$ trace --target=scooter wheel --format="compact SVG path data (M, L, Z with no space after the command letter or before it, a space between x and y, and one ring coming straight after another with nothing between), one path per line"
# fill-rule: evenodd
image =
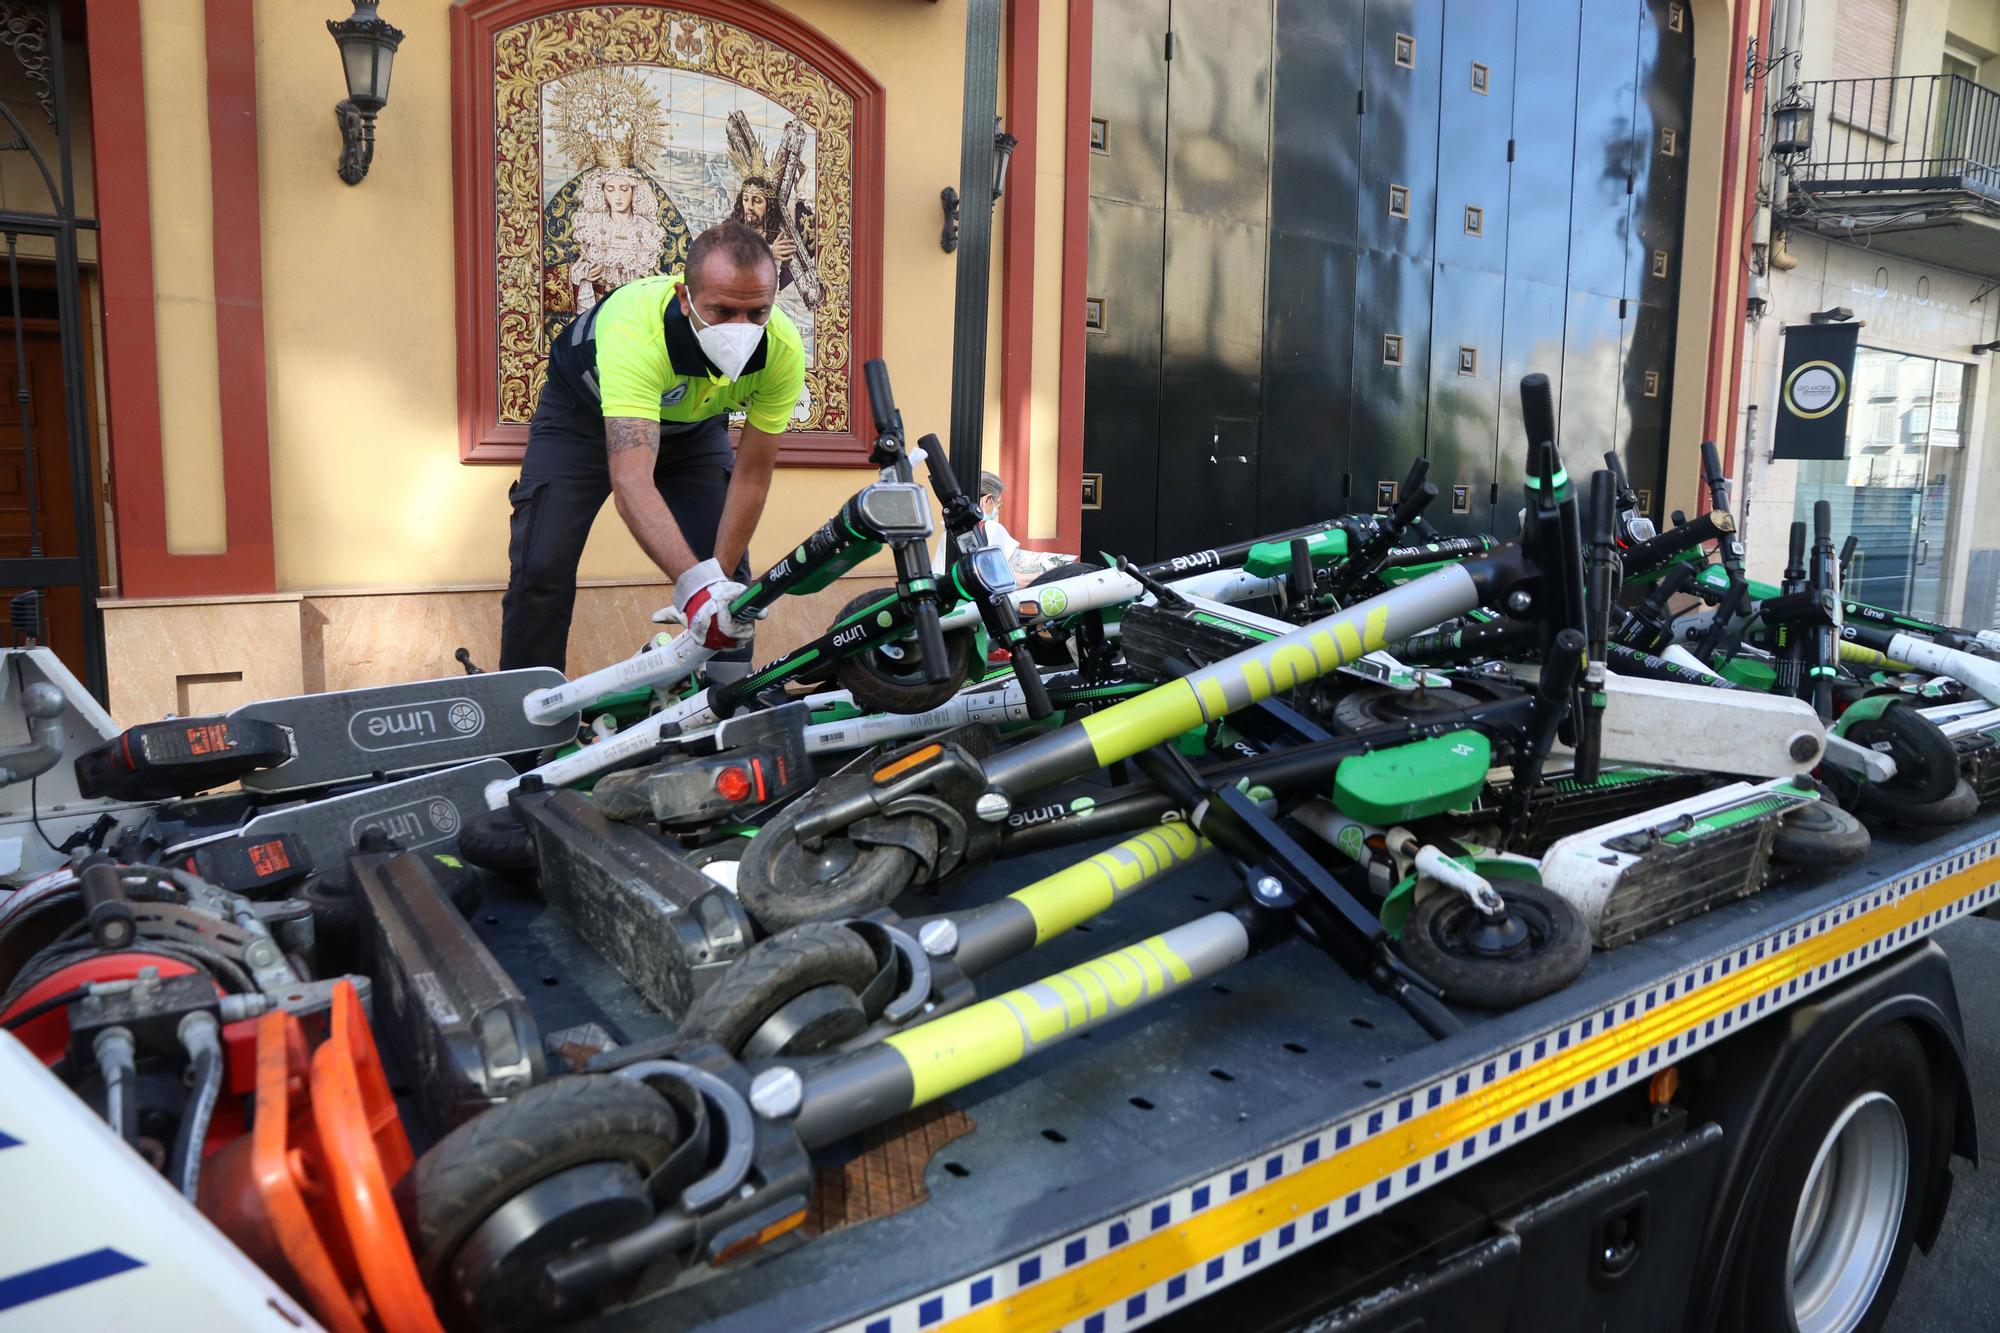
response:
M793 674L787 683L816 690L826 688L835 678L835 662L824 658ZM892 590L877 588L862 593L850 599L839 608L834 617L835 623L882 600L891 594Z
M734 892L738 881L741 860L746 856L752 839L741 836L729 836L718 841L688 852L684 858L689 865L701 871L711 880Z
M1491 925L1464 895L1448 889L1434 889L1416 906L1402 932L1401 947L1405 963L1441 989L1449 1001L1498 1011L1515 1007L1563 988L1581 973L1591 954L1589 927L1571 903L1539 886L1521 881L1503 881L1492 884L1507 906L1505 921Z
M1888 792L1893 802L1926 805L1949 798L1961 775L1957 751L1937 725L1901 702L1888 706L1879 717L1858 721L1843 734L1856 744L1885 751L1896 762L1897 774L1891 782L1867 789L1872 795Z
M510 810L491 810L463 824L458 832L458 851L465 860L485 869L497 871L534 871L537 867L532 836L522 821Z
M836 923L814 923L790 929L756 944L730 967L689 1009L678 1028L684 1038L714 1041L738 1057L743 1057L762 1031L765 1037L754 1054L766 1057L801 1055L824 1049L861 1032L868 1020L857 999L879 971L874 951L858 934ZM764 1029L776 1018L784 1031ZM797 1000L807 1002L787 1013Z
M1864 813L1881 817L1892 823L1926 827L1946 827L1963 823L1977 813L1979 805L1978 795L1970 783L1961 779L1942 800L1920 802L1894 790L1894 784L1864 786L1858 798L1858 808Z
M968 626L943 633L948 679L938 683L927 682L921 647L915 637L889 642L840 658L834 667L834 681L853 696L855 704L864 711L909 714L924 712L942 705L963 688L970 676L969 659L976 631ZM851 602L848 606L866 605L869 598L879 599L887 590L880 590Z
M535 1087L457 1127L425 1153L399 1191L421 1273L448 1325L517 1325L535 1318L534 1286L541 1263L581 1243L611 1239L644 1224L653 1214L644 1183L681 1141L680 1119L671 1102L643 1084L609 1074L564 1076ZM570 1196L561 1211L541 1211L530 1226L514 1228L506 1250L480 1263L467 1244L489 1219L533 1188L560 1174L599 1167L596 1197Z
M1840 807L1828 793L1820 799L1787 812L1776 830L1772 850L1775 859L1793 865L1838 865L1854 862L1866 855L1872 844L1872 837L1860 820Z
M1077 659L1071 649L1068 627L1063 616L1059 613L1029 632L1026 642L1030 654L1039 666L1051 669L1067 669L1077 666ZM1043 572L1030 581L1028 588L1036 588L1085 574L1101 572L1103 565L1085 561L1068 563Z
M826 836L817 850L807 849L793 831L799 805L790 806L753 838L738 867L736 890L741 905L764 931L774 933L811 922L861 915L885 906L913 883L920 858L909 847L854 837L854 829ZM935 827L923 819L911 816L897 822L914 836L935 838Z
M349 884L329 884L314 875L294 896L311 904L315 941L322 946L346 946L359 942L361 906L360 897ZM480 870L457 857L446 854L433 854L429 857L431 873L446 896L463 915L470 916L477 908L483 896L483 875Z

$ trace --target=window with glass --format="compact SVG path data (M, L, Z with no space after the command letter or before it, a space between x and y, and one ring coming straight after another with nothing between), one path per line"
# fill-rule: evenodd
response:
M1972 387L1970 366L1863 346L1857 349L1844 459L1800 462L1793 519L1809 523L1815 501L1830 501L1836 546L1852 533L1860 543L1846 578L1848 597L1931 619L1945 612L1947 554L1956 538L1953 501L1962 476L1961 419Z

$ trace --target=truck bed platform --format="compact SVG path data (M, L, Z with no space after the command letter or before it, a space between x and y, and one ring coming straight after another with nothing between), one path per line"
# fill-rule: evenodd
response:
M1169 1315L1554 1126L1673 1063L2000 898L2000 812L1926 839L1882 829L1865 861L1836 871L1796 872L1762 892L1621 949L1595 954L1583 978L1562 992L1507 1014L1464 1013L1466 1031L1434 1042L1394 1003L1352 979L1307 941L1293 940L1192 989L1048 1050L949 1099L974 1127L936 1151L922 1177L929 1198L892 1215L840 1228L770 1260L656 1286L587 1325L600 1330L850 1330L861 1333L1012 1327L1115 1333ZM477 918L479 931L535 1003L544 1032L595 1021L628 1042L668 1027L529 893L497 885ZM1120 902L1107 914L982 979L979 992L991 996L1228 903L1238 888L1225 865L1204 860ZM1082 849L1002 862L944 895L945 906L985 900L1077 859Z

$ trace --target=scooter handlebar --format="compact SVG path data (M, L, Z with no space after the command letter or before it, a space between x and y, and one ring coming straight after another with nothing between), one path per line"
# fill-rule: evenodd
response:
M1555 408L1550 382L1545 374L1533 373L1522 378L1520 385L1524 428L1530 445L1551 442L1555 439Z
M947 504L955 497L962 493L959 481L946 456L944 446L935 433L928 433L921 437L918 443L923 452L933 488L939 499Z
M1813 509L1813 532L1815 545L1823 543L1830 546L1832 521L1830 502L1823 500L1815 501Z
M1049 716L1055 711L1038 667L1031 654L1022 646L1013 649L1012 666L1015 677L1022 690L1028 715L1031 720L1040 720Z
M1711 508L1728 508L1728 481L1723 469L1719 451L1714 441L1706 440L1701 443L1702 476L1710 494Z
M890 434L894 427L897 415L885 362L878 357L867 361L864 367L864 377L875 428L878 435Z
M946 649L937 606L930 596L916 598L910 609L919 647L923 657L925 681L930 684L941 684L952 677L951 665L946 661Z
M1615 500L1618 508L1623 509L1634 507L1636 503L1636 494L1632 489L1618 452L1614 449L1605 452L1603 458L1615 488Z
M1390 516L1389 525L1394 531L1399 532L1408 527L1417 517L1439 494L1438 485L1421 480L1418 485L1404 493Z

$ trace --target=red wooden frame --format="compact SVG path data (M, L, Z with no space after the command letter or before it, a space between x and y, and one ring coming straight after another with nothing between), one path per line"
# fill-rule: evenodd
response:
M454 213L458 241L457 304L461 463L518 463L526 443L527 425L498 422L498 371L491 351L497 328L497 304L493 288L495 229L491 204L494 101L491 74L493 44L498 30L546 14L593 6L590 0L467 0L451 10ZM787 433L782 438L778 463L791 466L868 466L862 365L880 353L884 144L884 90L872 75L817 30L775 8L745 0L676 0L675 7L737 26L772 41L810 62L855 99L849 431Z
M214 217L233 217L243 224L226 236L216 228L216 321L223 436L226 551L214 554L172 555L167 544L139 0L89 0L87 12L107 390L120 591L127 597L184 596L270 592L275 586L264 346L253 0L206 0L205 17Z
M1756 206L1755 183L1758 167L1755 153L1742 154L1744 142L1757 134L1763 118L1764 79L1759 79L1753 100L1729 91L1725 123L1709 338L1709 350L1703 420L1703 439L1720 441L1725 476L1735 471L1743 345L1749 336L1741 309L1733 298L1737 276L1748 272L1746 253ZM1763 0L1736 0L1731 51L1743 51L1750 31L1762 31ZM1739 154L1743 157L1741 207L1733 208L1732 190L1737 183ZM1697 513L1710 508L1706 486L1697 486ZM1734 327L1735 336L1724 376L1724 345ZM1746 102L1755 113L1749 128L1743 124Z
M1066 142L1062 264L1058 469L1057 544L1065 552L1080 552L1084 441L1085 348L1087 335L1084 322L1088 268L1089 126L1090 121L1093 0L1069 0L1068 15L1065 126Z
M1002 244L1001 373L1001 430L1000 475L1018 513L1016 537L1031 550L1049 544L1026 534L1026 505L1031 479L1033 340L1035 286L1038 119L1039 6L1017 0L1007 6L1006 48L1007 52L1006 129L1019 139L1011 160Z

